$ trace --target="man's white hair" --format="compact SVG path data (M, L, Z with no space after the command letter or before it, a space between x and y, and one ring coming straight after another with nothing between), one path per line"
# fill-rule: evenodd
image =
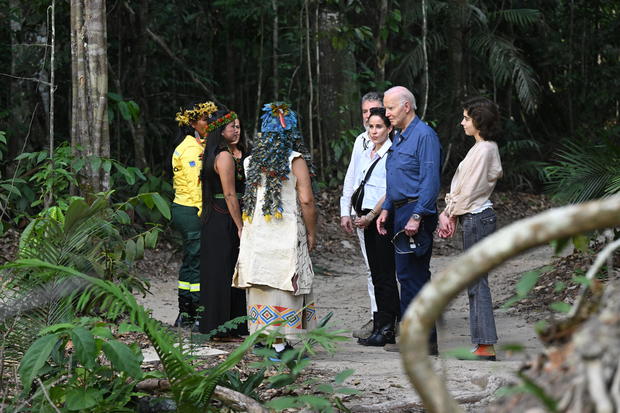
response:
M398 96L401 106L408 102L414 110L417 110L416 100L412 92L406 88L402 86L394 86L384 92L384 96L390 94L395 94Z

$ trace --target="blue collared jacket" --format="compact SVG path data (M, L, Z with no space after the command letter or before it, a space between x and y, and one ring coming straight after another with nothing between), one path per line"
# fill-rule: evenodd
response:
M383 209L392 210L393 202L417 197L418 201L412 213L416 213L420 215L427 215L437 213L436 203L440 188L441 148L438 136L434 130L415 116L406 129L395 135L393 144L389 150L386 165L386 178L387 186L386 199L383 205Z

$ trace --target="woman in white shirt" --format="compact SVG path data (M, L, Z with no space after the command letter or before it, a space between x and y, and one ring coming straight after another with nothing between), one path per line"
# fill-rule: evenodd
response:
M355 221L355 226L364 229L364 242L376 298L377 310L373 315L373 330L369 337L358 339L359 344L369 346L383 346L388 343L395 344L395 324L400 315L400 301L395 273L394 248L391 242L391 234L381 235L377 232L375 220L378 216L385 197L386 187L386 175L385 164L388 150L391 145L392 126L385 114L385 108L373 108L370 112L368 133L372 143L363 153L362 160L365 164L356 180L357 187L364 181L364 191L361 213ZM392 224L385 227L392 228Z
M455 232L458 219L462 226L463 246L465 250L496 230L496 215L489 198L495 187L497 181L502 175L502 168L497 144L492 140L498 138L500 117L497 105L489 99L482 97L476 97L465 102L463 106L463 119L461 123L466 135L474 137L475 143L459 166L452 180L450 191L446 196L446 208L439 216L438 235L443 238L451 237ZM471 353L479 360L496 360L494 345L497 341L497 336L491 294L488 283L488 276L484 276L468 287L471 341L475 345Z

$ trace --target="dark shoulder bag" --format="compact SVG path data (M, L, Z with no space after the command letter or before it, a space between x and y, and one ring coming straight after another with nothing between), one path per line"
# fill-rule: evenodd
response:
M362 208L362 204L364 197L364 187L374 168L381 158L378 158L370 167L366 173L364 178L354 192L351 197L351 203L353 208L358 216L361 216Z

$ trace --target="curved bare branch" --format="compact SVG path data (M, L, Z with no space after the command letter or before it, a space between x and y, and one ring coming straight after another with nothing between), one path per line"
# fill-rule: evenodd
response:
M428 336L431 328L450 301L475 280L508 259L533 247L545 244L555 239L567 237L588 231L620 225L620 194L606 199L554 209L514 223L496 232L475 245L456 259L446 268L435 276L421 291L406 311L402 322L400 351L406 373L422 399L428 412L450 412L463 411L451 396L441 378L436 375L428 358Z

